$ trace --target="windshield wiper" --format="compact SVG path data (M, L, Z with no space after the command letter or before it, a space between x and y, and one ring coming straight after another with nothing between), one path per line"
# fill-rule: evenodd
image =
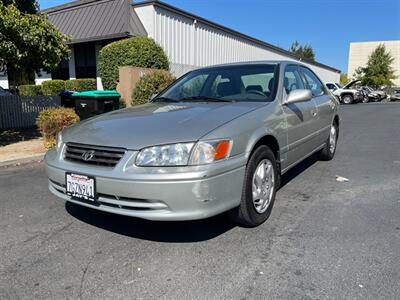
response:
M157 97L153 99L152 102L179 102L179 100L174 99L166 97Z
M234 102L234 100L224 99L216 97L202 96L191 96L193 97L188 97L180 99L179 101L196 101L213 102Z

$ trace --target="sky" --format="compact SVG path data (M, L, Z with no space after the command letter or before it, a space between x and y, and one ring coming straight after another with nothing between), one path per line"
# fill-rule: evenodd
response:
M167 3L225 26L282 48L288 49L293 41L297 40L302 44L309 44L313 47L317 61L339 69L347 73L349 42L361 41L400 40L400 0L245 0L163 0ZM72 1L60 0L38 0L41 9L63 4Z

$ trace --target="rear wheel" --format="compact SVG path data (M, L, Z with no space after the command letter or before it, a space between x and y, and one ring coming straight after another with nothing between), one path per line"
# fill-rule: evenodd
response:
M331 126L329 136L324 147L320 152L320 159L328 161L328 160L332 160L335 154L337 145L338 135L339 130L337 125L335 121Z
M342 98L342 102L345 104L352 104L354 100L352 95L344 95Z
M268 219L272 210L275 198L276 191L278 187L278 176L275 156L269 147L263 145L257 148L251 156L247 165L245 175L240 206L230 212L231 217L237 222L245 226L254 227L260 225Z

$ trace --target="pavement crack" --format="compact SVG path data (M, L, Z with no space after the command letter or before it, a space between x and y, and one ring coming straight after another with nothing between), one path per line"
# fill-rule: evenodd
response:
M53 237L69 228L74 222L74 221L71 222L63 226L59 229L53 232L52 232L46 237L41 241L41 245L42 244L52 239Z
M80 282L79 295L79 299L82 299L83 291L84 284L87 272L89 267L93 261L97 253L95 251L92 256L90 258L88 262L84 268L83 267L83 271Z

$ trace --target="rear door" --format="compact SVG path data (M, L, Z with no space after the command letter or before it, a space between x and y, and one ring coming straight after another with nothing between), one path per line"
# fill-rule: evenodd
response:
M300 70L306 89L310 89L313 95L313 99L316 105L317 109L317 126L316 130L318 134L317 147L324 143L328 137L331 124L332 120L332 114L334 109L334 105L333 100L328 92L324 87L324 85L316 75L309 69L305 67L301 66Z
M312 99L308 101L283 105L283 109L286 117L288 140L288 153L286 161L282 163L282 169L284 170L303 158L314 150L316 142L315 139L315 133L318 127L316 127L317 117L317 109L314 100ZM304 83L301 77L299 67L296 65L287 65L284 72L283 93L284 101L291 91L305 88Z

